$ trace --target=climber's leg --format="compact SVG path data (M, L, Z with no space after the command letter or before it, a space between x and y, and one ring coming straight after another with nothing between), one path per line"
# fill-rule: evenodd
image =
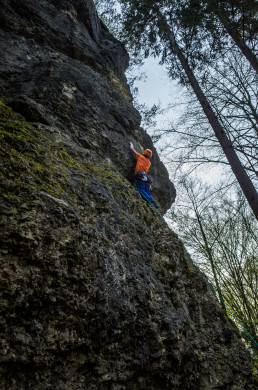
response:
M142 197L145 201L151 202L153 201L153 197L150 192L150 186L148 186L145 182L138 180L136 182L136 187L137 189L140 193Z

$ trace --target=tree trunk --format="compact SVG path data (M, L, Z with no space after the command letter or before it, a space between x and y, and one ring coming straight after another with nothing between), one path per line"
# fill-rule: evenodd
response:
M214 262L213 257L212 251L210 247L204 230L201 220L200 216L197 211L196 209L195 212L195 213L199 226L203 240L205 248L206 253L211 266L213 275L215 282L216 287L220 300L220 304L221 306L223 311L226 312L226 306L225 306L223 297L219 282L217 276L217 274Z
M235 43L249 62L253 68L258 74L258 61L255 55L251 50L246 44L239 33L238 32L231 24L230 19L222 12L224 11L217 8L214 11L229 34Z
M226 157L237 180L257 220L258 220L258 194L251 180L248 176L236 153L232 144L218 120L201 88L188 63L176 41L173 33L168 25L166 18L159 12L159 20L167 35L172 51L175 52L182 66L185 71L189 81L211 126L221 146Z

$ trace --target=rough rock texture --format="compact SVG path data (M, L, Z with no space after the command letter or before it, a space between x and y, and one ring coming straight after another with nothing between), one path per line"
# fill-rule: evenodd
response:
M132 107L130 92L127 86L124 74L129 58L122 44L118 43L99 21L92 3L84 0L70 1L1 0L0 17L2 30L0 30L0 49L1 53L0 68L1 79L0 84L0 94L16 112L20 113L27 121L36 122L58 127L85 148L111 160L113 164L128 180L133 181L133 169L135 162L129 147L129 141L134 139L136 148L140 153L146 148L153 148L150 137L140 127L140 114ZM153 193L160 203L163 212L169 208L175 197L175 189L168 179L168 175L155 150L154 151L150 173L154 180Z
M153 148L150 138L139 126L141 117L133 107L123 72L129 59L122 45L109 34L99 21L91 0L63 1L1 0L0 65L0 155L1 167L0 230L0 311L0 390L161 390L252 389L250 359L234 327L226 318L206 285L189 262L182 244L159 216L143 202L131 183L134 161L128 150L128 140L133 140L137 146ZM165 212L176 194L165 170L154 150L152 176L156 184L155 192Z

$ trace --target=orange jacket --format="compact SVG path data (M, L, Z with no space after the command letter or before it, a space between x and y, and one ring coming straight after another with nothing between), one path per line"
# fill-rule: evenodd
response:
M143 171L146 173L148 173L148 171L151 165L151 163L148 158L144 157L142 154L138 153L136 153L136 157L137 161L135 171L135 176L138 172Z

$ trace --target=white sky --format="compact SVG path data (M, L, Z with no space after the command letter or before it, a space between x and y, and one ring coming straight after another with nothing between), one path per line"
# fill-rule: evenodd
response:
M172 81L168 79L165 70L163 70L161 66L158 65L158 59L148 58L142 68L142 72L146 72L147 78L148 76L147 82L142 81L138 81L137 85L140 91L140 97L146 104L151 105L159 98L165 104L169 102L169 95L172 89Z
M162 108L165 108L168 104L175 103L178 99L178 90L177 81L172 80L168 78L165 67L160 66L157 58L148 58L140 69L141 71L146 73L147 79L145 80L140 80L135 82L135 86L139 87L139 99L138 99L140 103L145 103L149 106L151 106L155 103L161 102ZM169 118L177 118L178 116L175 111L174 113L170 113Z

